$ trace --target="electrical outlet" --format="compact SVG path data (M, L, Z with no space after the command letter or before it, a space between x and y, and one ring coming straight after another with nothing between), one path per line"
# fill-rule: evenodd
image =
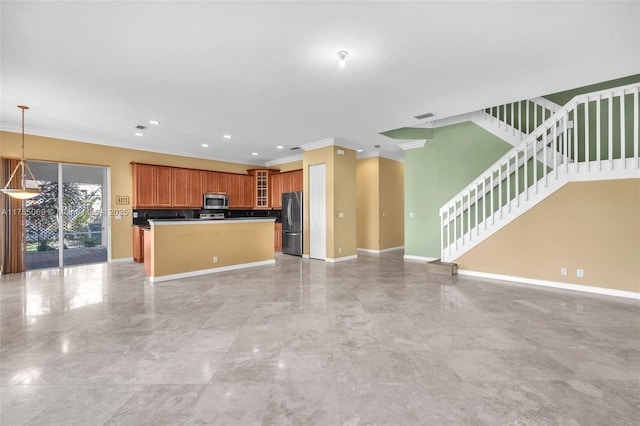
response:
M410 218L413 218L413 212L410 212L409 215Z
M562 267L560 271L560 273L562 276L566 276L568 275L568 271L566 267Z
M215 256L213 258L213 263L217 263L218 262L218 258L219 257Z
M338 215L339 218L344 218L344 212L339 212Z
M580 278L584 277L584 270L582 269L577 269L577 277L581 277Z
M341 248L338 248L338 252L340 255L342 251Z

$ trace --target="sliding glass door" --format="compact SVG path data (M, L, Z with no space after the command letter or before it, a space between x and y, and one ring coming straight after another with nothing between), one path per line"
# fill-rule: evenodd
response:
M105 213L107 208L106 179L106 167L28 161L29 165L40 183L43 192L37 197L28 201L25 207L27 218L27 270L103 262L107 262L107 237L108 217Z

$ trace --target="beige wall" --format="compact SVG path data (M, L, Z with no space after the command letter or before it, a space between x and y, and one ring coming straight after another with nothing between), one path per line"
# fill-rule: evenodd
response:
M356 255L357 241L356 235L357 231L356 227L357 219L356 196L356 151L336 146L334 150L334 195L335 199L334 212L334 233L335 237L333 249L333 256L327 255L331 258L337 258ZM344 155L337 155L336 151L341 148L344 152ZM340 212L344 213L343 218L338 217Z
M371 157L357 160L356 173L357 203L357 247L362 249L381 250L404 246L404 170L403 163L381 157Z
M152 252L151 275L156 277L242 264L265 261L274 259L274 228L273 221L255 222L241 222L222 221L211 223L200 223L185 225L168 225L152 226L153 241ZM218 256L218 262L213 264L213 256Z
M458 259L459 268L468 270L622 290L640 292L640 179L626 179L622 180L571 183L562 188L513 222ZM575 273L578 268L584 269L584 278L578 278ZM563 276L559 273L562 267L568 268L568 276Z
M363 249L376 250L380 250L380 234L379 236L380 224L379 214L380 208L379 163L379 157L371 157L357 160L356 165L357 210L357 247Z
M309 185L308 180L309 166L320 164L326 164L326 231L327 235L326 252L327 258L337 258L356 255L356 186L355 182L356 174L355 151L337 146L330 146L303 152L303 183L305 194L303 202L304 206L303 218L304 224L303 252L309 255ZM345 155L337 155L337 149L343 150ZM345 213L343 218L338 218L339 212Z
M380 157L379 161L380 203L379 211L377 212L380 216L380 250L403 246L404 244L404 164L400 162Z
M281 172L286 172L294 170L299 170L303 168L303 160L298 160L300 161L295 161L281 164L269 167L269 168L278 170Z
M255 166L234 163L157 153L43 137L27 135L25 145L25 157L30 160L49 161L107 166L111 168L111 208L116 208L115 195L127 195L132 201L132 179L130 162L157 164L179 167L186 167L209 170L216 170L235 173L244 173ZM125 206L117 205L118 209L127 208L130 214L120 220L110 219L112 254L113 259L132 257L131 205ZM0 132L0 157L20 157L20 149L21 135L17 133L5 132Z

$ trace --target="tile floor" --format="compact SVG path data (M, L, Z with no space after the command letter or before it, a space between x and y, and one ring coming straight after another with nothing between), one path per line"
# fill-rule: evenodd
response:
M357 261L334 264L279 255L275 266L211 275L152 285L145 281L141 264L102 264L38 271L0 278L0 425L205 424L234 425L496 425L500 424L559 425L637 425L640 421L640 304L636 301L463 277L428 275L423 264L403 261L399 252L379 256L362 254Z

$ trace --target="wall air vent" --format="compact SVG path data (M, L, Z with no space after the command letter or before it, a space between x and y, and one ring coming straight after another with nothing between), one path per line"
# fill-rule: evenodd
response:
M147 126L139 125L135 126L135 129L142 130L148 129L147 128Z
M425 119L428 118L432 117L435 115L432 113L424 113L426 114L421 114L413 117L419 120Z

